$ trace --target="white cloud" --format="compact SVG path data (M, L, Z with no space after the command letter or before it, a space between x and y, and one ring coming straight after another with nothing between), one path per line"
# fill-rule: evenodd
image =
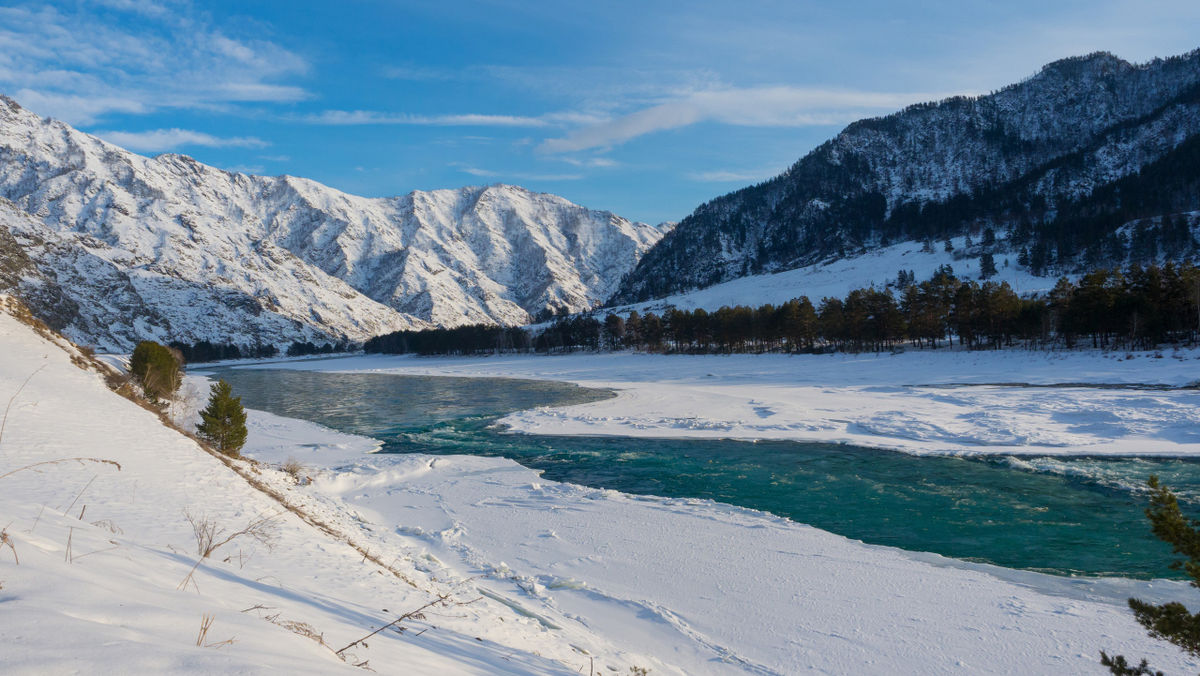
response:
M206 13L193 10L188 2L153 2L149 0L96 0L64 10L45 5L0 6L0 90L13 92L18 101L37 113L52 115L75 125L91 124L109 113L146 113L167 108L210 108L253 102L291 102L309 98L307 90L286 81L307 71L308 64L300 55L256 36L237 37L212 24ZM111 10L122 12L131 20L113 21Z
M143 103L137 100L116 97L96 96L91 97L67 94L45 93L29 89L20 89L14 93L14 98L24 107L41 115L52 117L76 124L88 124L103 114L113 112L140 114L149 112L149 108Z
M206 133L190 130L174 128L136 132L114 131L99 131L94 133L109 142L128 149L140 152L162 152L189 146L262 148L270 144L256 137L217 137ZM256 168L261 171L261 167Z
M767 169L756 171L717 170L700 172L691 172L686 175L690 180L702 182L730 182L737 183L758 182L775 176L783 172L783 169Z
M865 116L891 111L911 103L941 98L945 95L906 93L884 93L777 86L752 88L733 88L700 91L619 117L581 127L560 138L546 139L538 149L552 153L572 152L615 146L645 134L687 126L706 121L745 126L780 127L843 124Z
M502 172L454 163L450 164L463 173L482 178L494 179L499 178L520 181L567 181L580 180L585 177L580 174L547 174L516 172Z
M602 168L609 168L619 166L618 162L609 158L603 157L595 157L580 159L581 158L562 157L558 159L572 165L581 167Z
M541 118L520 116L479 114L417 115L360 110L351 111L335 110L328 110L320 113L305 116L299 119L309 123L335 125L411 125L434 126L485 126L508 127L543 127L549 124Z

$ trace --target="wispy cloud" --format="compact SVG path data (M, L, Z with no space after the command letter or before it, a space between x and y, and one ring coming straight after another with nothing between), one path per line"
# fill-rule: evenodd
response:
M109 142L128 149L140 152L162 152L190 146L260 148L268 146L267 142L254 137L218 137L206 133L190 130L174 128L137 132L115 131L98 131L94 133Z
M503 172L455 163L449 165L466 174L482 178L495 179L505 179L523 181L569 181L580 180L585 177L580 174L549 174L514 172Z
M686 177L690 180L701 182L728 182L735 183L758 182L775 176L783 172L783 168L773 168L754 171L724 170L718 170L686 173Z
M576 158L569 157L559 157L563 161L574 166L594 168L609 168L619 166L618 162L610 158L604 157Z
M752 88L734 88L700 91L612 119L580 127L559 138L546 139L538 148L544 152L561 153L615 146L645 134L683 127L706 121L745 126L782 127L843 124L865 116L893 110L910 103L943 97L939 95L908 93L887 93L777 86Z
M323 112L299 117L301 121L315 124L338 125L409 125L432 126L475 126L508 127L543 127L549 124L545 119L534 117L504 115L476 114L417 115L363 110L346 111L342 110L327 110Z
M307 61L294 52L256 36L236 37L213 25L205 12L194 10L186 0L155 2L147 0L101 0L61 10L49 5L34 4L0 7L0 89L11 91L19 102L36 112L79 125L93 124L107 113L146 113L166 108L213 109L227 104L300 101L309 97L307 90L286 80L308 71ZM110 12L116 11L129 20L114 21Z

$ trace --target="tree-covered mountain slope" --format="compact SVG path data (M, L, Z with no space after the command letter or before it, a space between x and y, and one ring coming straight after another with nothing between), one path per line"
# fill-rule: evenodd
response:
M1200 209L1196 155L1200 122L1200 51L1138 65L1103 52L1048 64L1034 76L986 96L960 97L914 106L885 117L855 122L772 180L722 196L699 207L656 245L621 284L613 301L641 301L760 273L781 271L828 260L843 259L899 241L926 241L940 249L942 239L970 235L996 253L1010 253L1039 274L1077 270L1088 265L1169 256L1183 258L1196 255L1184 213Z

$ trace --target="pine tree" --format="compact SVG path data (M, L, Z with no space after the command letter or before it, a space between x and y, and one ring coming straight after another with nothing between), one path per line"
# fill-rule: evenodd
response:
M1170 567L1185 570L1193 587L1200 588L1200 521L1185 519L1179 507L1178 500L1171 490L1160 484L1157 476L1151 476L1147 483L1152 491L1150 507L1145 510L1152 527L1152 532L1160 539L1172 545L1174 553L1186 556L1186 561L1173 561ZM1195 657L1200 657L1200 613L1192 614L1182 603L1174 602L1158 605L1130 597L1128 603L1138 621L1152 637L1168 641L1178 646ZM1126 676L1163 674L1151 669L1144 659L1135 667L1128 664L1123 655L1110 656L1101 650L1101 663L1117 676Z
M983 253L980 258L980 268L981 278L987 279L997 274L997 269L995 265L994 258L991 253Z
M246 414L242 406L240 397L233 397L231 385L223 380L219 380L210 388L210 398L207 406L200 414L203 421L196 427L199 436L221 452L236 457L245 443L247 434L246 421Z
M141 385L147 397L152 401L157 402L161 399L171 397L178 389L181 383L181 375L180 370L182 357L179 352L153 341L141 341L135 348L131 356L130 365L130 372Z

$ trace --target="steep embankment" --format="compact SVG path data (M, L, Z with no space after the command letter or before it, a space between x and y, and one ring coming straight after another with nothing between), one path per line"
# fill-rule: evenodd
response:
M356 513L312 504L303 516L250 484L244 476L282 495L298 489L285 473L246 461L224 462L161 423L155 414L109 391L100 372L87 368L88 357L46 332L40 335L8 314L13 306L5 298L0 317L0 401L12 401L0 440L0 530L0 671L9 674L88 673L359 673L351 665L364 663L381 673L572 674L588 659L571 645L588 648L600 663L627 668L613 647L577 625L555 632L506 605L503 591L482 592L487 583L463 578L429 558L422 547L395 536L390 526L375 525ZM198 558L194 524L215 526L219 541L266 517L266 524L221 546L188 577ZM406 634L386 631L338 656L333 652L403 614L442 597L448 602L404 623ZM365 451L361 438L309 435L305 442ZM212 619L206 635L200 630L205 617Z

